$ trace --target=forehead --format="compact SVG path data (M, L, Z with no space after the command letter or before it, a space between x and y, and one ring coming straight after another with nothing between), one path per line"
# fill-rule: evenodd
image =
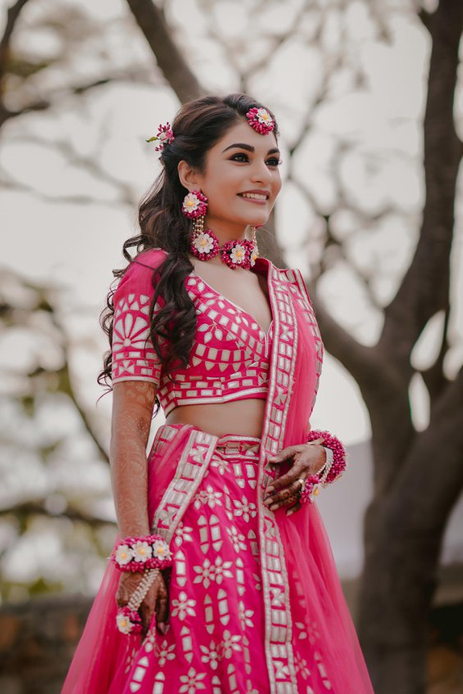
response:
M243 121L229 129L224 136L210 151L221 154L225 148L234 143L245 143L255 148L256 152L261 152L265 154L271 149L278 146L275 136L273 132L268 133L264 135L257 133L247 122Z

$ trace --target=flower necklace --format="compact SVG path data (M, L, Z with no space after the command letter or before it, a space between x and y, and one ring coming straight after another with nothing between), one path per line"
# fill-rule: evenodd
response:
M248 239L228 241L221 247L219 245L219 240L213 231L209 229L195 229L191 237L190 246L191 253L196 257L203 261L211 259L220 253L221 260L232 269L240 268L247 269L254 266L258 255L257 243Z

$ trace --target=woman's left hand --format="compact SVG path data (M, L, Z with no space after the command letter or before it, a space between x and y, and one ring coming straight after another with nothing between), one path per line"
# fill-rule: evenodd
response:
M290 459L294 460L291 468L286 474L272 481L267 488L264 502L273 512L285 506L289 507L286 513L290 515L301 508L299 501L302 488L301 480L305 481L309 477L318 473L325 464L325 450L320 444L324 439L318 439L310 443L290 446L282 450L275 456L267 461L272 464L278 464Z

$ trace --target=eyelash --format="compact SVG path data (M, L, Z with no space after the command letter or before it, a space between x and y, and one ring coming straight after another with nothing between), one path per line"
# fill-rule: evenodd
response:
M272 157L274 158L269 159L267 163L271 161L277 162L275 163L277 164L272 164L272 166L278 166L282 164L283 163L282 159L277 159L276 157ZM238 153L240 154L233 155L231 158L232 162L233 161L237 160L234 158L239 157L245 157L247 161L248 160L248 156L247 155L243 153Z

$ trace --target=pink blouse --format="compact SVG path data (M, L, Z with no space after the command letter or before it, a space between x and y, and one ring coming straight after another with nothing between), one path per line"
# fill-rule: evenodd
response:
M165 258L165 252L159 249L152 249L138 256L136 261L132 262L121 279L114 295L114 313L112 356L112 383L133 380L150 381L158 387L157 394L166 417L175 407L182 405L220 403L249 398L267 398L273 328L273 320L267 332L263 331L252 316L211 287L193 271L185 280L187 291L195 306L197 319L197 333L186 369L174 371L172 382L164 372L162 361L156 354L149 336L151 300L154 292L151 281L153 270ZM253 271L266 272L267 262L258 260ZM154 310L161 308L159 302Z

